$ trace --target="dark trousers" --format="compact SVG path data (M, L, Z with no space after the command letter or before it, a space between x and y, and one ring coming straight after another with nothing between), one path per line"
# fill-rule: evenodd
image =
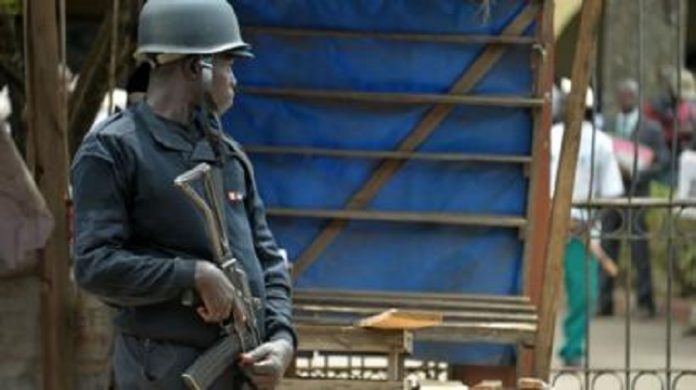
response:
M602 238L602 246L608 256L618 262L618 259L621 241L620 234L628 230L632 236L629 241L631 252L631 260L637 282L638 306L652 313L656 310L653 295L652 275L648 240L646 236L647 226L644 210L635 209L632 213L632 222L629 230L628 211L608 210L602 218L602 230L604 235L612 234L620 237ZM613 294L614 286L614 279L601 270L600 277L599 312L603 314L611 314L614 310Z
M180 376L191 363L202 353L200 349L173 343L145 339L123 334L118 334L115 341L113 365L117 390L186 390L187 388ZM209 390L219 390L246 389L238 373L231 369L225 373L211 386Z

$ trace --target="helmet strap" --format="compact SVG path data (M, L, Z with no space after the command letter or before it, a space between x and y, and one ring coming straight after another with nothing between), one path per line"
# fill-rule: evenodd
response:
M218 163L222 167L223 161L221 150L222 146L222 129L220 120L218 115L217 108L212 95L213 87L213 59L211 55L200 56L200 62L199 60L201 75L202 97L201 102L204 117L203 120L203 127L205 134ZM211 126L211 121L215 122L215 126Z

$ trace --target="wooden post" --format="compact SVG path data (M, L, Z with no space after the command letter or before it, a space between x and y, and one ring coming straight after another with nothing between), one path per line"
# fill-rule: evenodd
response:
M585 108L585 95L590 80L591 66L602 7L602 0L584 0L582 7L578 39L572 70L572 90L568 99L565 128L551 213L550 230L551 234L548 242L540 318L537 335L534 368L535 377L544 379L549 377L550 365L552 355L555 324L560 298L560 288L562 275L563 255L567 235L577 159Z
M523 263L524 294L529 297L539 311L541 304L541 296L544 277L544 268L549 230L550 205L549 196L549 171L550 167L549 138L552 119L552 103L551 88L553 84L554 52L555 46L553 33L554 17L554 1L545 0L542 11L539 16L536 35L538 42L537 51L532 63L535 71L534 96L545 96L545 104L542 109L534 111L534 127L532 139L532 161L528 168L530 173L529 178L530 187L527 202L527 222ZM522 347L518 349L518 377L533 375L533 348Z
M140 6L138 1L127 1L120 4L116 28L120 40L114 51L111 38L113 34L114 24L113 11L107 12L101 26L83 66L75 89L70 98L69 125L68 129L69 147L69 156L73 156L82 141L83 137L89 130L98 112L103 99L109 89L111 70L116 81L133 69L134 63L132 56L136 45L134 32L136 28ZM113 70L110 66L112 57L115 65Z
M26 105L27 130L31 132L35 147L35 179L55 220L54 230L44 250L40 251L41 273L43 284L41 295L42 366L44 389L55 390L65 390L74 388L72 363L74 359L73 348L73 338L70 330L72 290L69 275L68 231L66 213L66 202L68 179L68 166L66 132L67 115L64 91L65 85L61 85L59 74L59 36L57 22L58 18L55 0L32 0L24 2L25 22Z

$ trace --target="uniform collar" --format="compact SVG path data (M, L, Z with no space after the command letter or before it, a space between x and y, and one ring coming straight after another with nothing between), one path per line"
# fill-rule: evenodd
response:
M149 105L144 102L140 102L136 108L138 114L147 126L155 141L164 147L174 150L192 153L190 158L194 161L207 162L216 162L215 155L208 142L207 138L203 137L196 141L193 141L185 135L183 129L174 128L156 116ZM225 134L223 134L223 143L222 151L225 156L232 156L243 155L241 145ZM196 120L196 126L202 126L197 122L204 119L199 115Z
M179 151L190 152L194 150L194 143L184 134L184 130L179 128L174 128L156 116L149 105L144 102L140 102L137 107L137 113L145 123L154 140L162 146L170 149Z

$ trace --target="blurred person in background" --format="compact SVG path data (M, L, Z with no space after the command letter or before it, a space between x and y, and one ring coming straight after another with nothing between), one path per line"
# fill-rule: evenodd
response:
M594 312L597 290L598 265L608 274L616 275L617 271L614 261L604 252L596 237L594 218L587 209L572 208L570 225L564 253L564 277L567 305L566 316L563 323L564 341L560 351L560 356L566 366L577 366L581 364L587 340L585 324L588 320L587 312ZM595 128L593 111L594 99L592 91L588 90L585 103L585 117L582 123L580 143L572 198L573 202L584 202L592 198L620 197L624 192L620 171L613 153L611 138ZM552 127L550 140L551 164L551 191L554 189L565 129L564 122L559 122ZM564 81L561 86L562 98L556 102L565 105L570 89L570 81ZM589 298L586 293L586 286L590 291Z
M658 78L664 90L663 94L650 102L645 107L645 116L659 123L662 128L665 143L670 151L674 142L676 141L677 155L696 142L693 135L696 130L696 87L693 74L684 68L679 72L672 67L666 67L661 70Z
M605 128L608 134L614 137L614 149L617 154L624 186L629 194L635 197L650 197L650 185L651 181L660 179L666 175L670 160L669 151L666 146L659 124L649 118L641 116L639 110L639 85L634 79L625 79L619 83L616 89L616 97L620 111L608 121ZM610 258L617 259L619 255L621 239L617 237L623 228L630 234L630 255L637 279L638 311L642 317L655 317L656 309L653 293L652 272L647 234L648 228L644 210L637 209L632 213L630 225L628 213L624 210L608 210L603 217L602 224L604 235L610 237L602 239L602 245ZM613 300L614 282L613 278L605 272L600 272L600 280L599 315L609 316L614 314L614 304ZM636 170L634 173L634 157Z

